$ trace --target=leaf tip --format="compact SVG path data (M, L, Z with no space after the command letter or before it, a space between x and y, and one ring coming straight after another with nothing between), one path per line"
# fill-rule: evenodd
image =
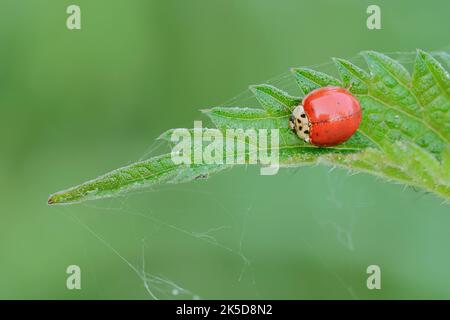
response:
M339 68L339 67L344 66L346 61L344 59L336 57L332 57L331 59L335 65Z
M299 78L303 78L305 74L307 74L312 70L305 67L294 67L290 69L291 73L293 73L294 77L298 79Z
M349 61L346 60L342 58L337 57L333 57L331 58L333 62L337 65L344 65L349 64Z
M428 55L429 54L425 51L419 48L416 49L417 56L422 57L420 58L425 59Z
M200 109L200 112L204 114L207 114L211 112L213 110L210 108L203 108L205 109Z
M156 140L166 140L167 134L168 131L166 131L162 133L157 137L156 136Z
M47 202L47 203L49 206L52 205L63 204L65 202L63 198L63 197L60 196L61 192L57 192L57 193L52 194L48 197Z
M255 94L258 89L259 88L264 85L249 85L248 88L251 92Z
M377 52L372 50L363 50L365 51L361 51L361 54L365 59L370 58L375 58L380 56L381 55Z

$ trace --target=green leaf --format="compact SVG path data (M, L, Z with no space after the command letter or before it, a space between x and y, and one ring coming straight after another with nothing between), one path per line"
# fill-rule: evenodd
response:
M166 154L146 160L138 162L112 171L95 179L61 192L53 194L49 199L49 204L58 203L72 203L111 197L118 196L119 194L142 188L153 184L164 183L170 184L186 182L195 179L204 177L210 174L226 168L226 165L177 165L173 163L170 154Z
M220 133L224 134L229 129L279 129L279 148L268 146L271 152L278 151L280 165L284 167L294 167L319 163L327 165L343 167L355 172L366 172L390 181L416 187L436 194L450 200L450 78L448 72L448 53L439 53L439 58L446 63L445 68L429 53L418 49L412 74L398 62L380 53L369 51L362 54L368 66L368 72L346 60L333 58L341 81L324 73L305 68L292 69L294 76L304 96L316 88L327 86L340 86L348 88L358 99L363 110L363 119L357 132L344 144L327 148L320 148L304 143L288 128L288 119L293 108L300 103L300 99L270 85L258 85L249 87L263 108L231 107L215 107L203 111ZM120 168L92 180L50 196L49 203L71 203L107 197L117 196L129 191L159 184L191 181L231 167L229 164L174 164L169 153ZM160 139L170 141L174 129L161 134ZM244 140L245 145L250 146L250 140ZM201 128L203 133L212 129ZM190 128L189 133L194 135L194 130Z
M325 86L341 86L340 81L324 73L309 69L310 68L294 68L290 70L292 71L303 94L306 95L311 91L318 88Z
M301 99L296 97L291 96L285 92L277 88L270 85L262 84L258 85L250 86L250 89L254 94L257 99L260 103L263 108L270 114L285 114L286 111L290 111L294 107L300 103Z
M343 82L344 87L349 88L353 93L360 94L366 94L368 91L368 87L367 83L369 79L369 75L365 71L358 67L345 60L337 58L333 58L341 78Z

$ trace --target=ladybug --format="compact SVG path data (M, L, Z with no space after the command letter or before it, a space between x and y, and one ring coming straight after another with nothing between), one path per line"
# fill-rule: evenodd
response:
M357 99L346 89L339 87L324 87L314 90L304 97L302 104L294 108L293 112L289 119L289 126L295 134L306 142L316 146L324 147L337 145L349 139L357 130L361 121L362 113L360 105Z

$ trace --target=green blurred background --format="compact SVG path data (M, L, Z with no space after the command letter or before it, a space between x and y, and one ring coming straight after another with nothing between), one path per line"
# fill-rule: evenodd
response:
M100 299L104 298L151 299L145 285L159 298L245 298L284 299L329 298L356 299L450 298L450 214L448 205L435 196L361 174L352 176L343 170L318 167L284 170L275 176L260 176L258 168L237 168L194 183L156 188L121 198L70 206L48 207L46 201L48 194L81 182L150 154L165 151L152 142L161 132L173 127L192 127L193 121L204 119L198 110L208 106L225 104L255 106L257 102L245 91L250 84L262 83L281 73L271 82L297 95L295 84L286 71L293 66L318 65L319 71L332 72L330 57L345 57L360 65L363 61L354 55L366 48L386 52L448 49L450 1L439 1L211 0L109 1L2 0L0 6L0 125L1 141L0 174L0 298L27 298ZM70 3L81 6L82 30L69 31L66 27L66 8ZM370 291L366 286L366 267L374 263L382 267L382 289ZM81 266L82 290L66 290L66 267L72 264ZM367 5L378 4L382 11L382 31L366 29ZM400 55L407 64L412 56ZM298 188L306 183L310 188Z

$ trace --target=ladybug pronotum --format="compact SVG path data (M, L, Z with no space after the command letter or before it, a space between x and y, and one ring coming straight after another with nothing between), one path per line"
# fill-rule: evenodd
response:
M295 107L289 119L289 126L297 136L310 144L323 147L337 145L349 139L356 131L361 121L362 114L359 102L350 92L343 88L337 87L325 87L314 90L306 95L301 105Z

